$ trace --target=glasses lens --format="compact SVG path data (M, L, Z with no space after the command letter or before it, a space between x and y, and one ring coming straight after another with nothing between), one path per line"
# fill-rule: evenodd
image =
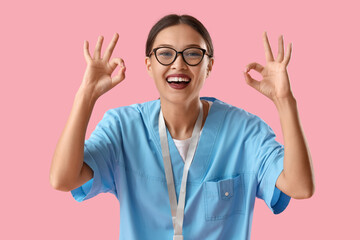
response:
M159 62L163 64L170 64L173 60L175 57L176 53L173 49L167 48L158 48L156 52L156 56Z
M186 49L183 54L186 62L190 65L196 65L200 63L203 57L203 53L204 54L202 50L197 48L188 48L190 49Z

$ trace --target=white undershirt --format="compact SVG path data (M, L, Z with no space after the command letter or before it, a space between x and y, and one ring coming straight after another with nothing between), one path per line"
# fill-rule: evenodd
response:
M186 157L189 147L191 138L190 138L183 140L173 139L174 142L184 162L185 162ZM210 108L213 103L214 102L208 101L207 101L209 104L209 108L208 113L210 110ZM202 130L201 129L200 136L202 132Z

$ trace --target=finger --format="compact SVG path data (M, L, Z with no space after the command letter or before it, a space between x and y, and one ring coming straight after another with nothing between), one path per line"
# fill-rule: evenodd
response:
M98 41L95 48L94 55L94 59L100 59L101 57L101 49L103 41L103 36L99 36Z
M292 47L292 43L289 43L288 46L285 57L284 58L283 62L285 65L286 66L287 66L289 62L291 57Z
M254 79L246 72L244 72L245 82L246 80L247 84L259 91L260 89L260 82Z
M103 59L107 61L109 60L112 54L118 40L119 36L116 32L115 34L105 53Z
M266 60L267 62L272 61L274 61L274 59L270 45L268 39L267 34L265 31L263 34L263 39L265 51Z
M124 67L125 67L125 64L123 59L121 58L114 58L109 61L110 67L114 70L117 66Z
M89 52L89 45L88 41L85 40L84 45L84 50L83 48L84 52L84 56L87 63L88 62L92 60L91 57L90 53Z
M276 61L278 62L282 62L284 58L284 47L283 38L282 34L279 38L278 43L278 53Z
M112 78L112 87L116 86L118 84L125 79L125 73L126 69L125 64L123 60L124 59L118 58L113 58L110 62L111 65L116 67L118 64L120 67L120 68L117 74L113 77Z
M263 71L264 67L262 65L255 62L251 63L246 66L245 72L247 73L252 69L253 69L258 72L261 73Z

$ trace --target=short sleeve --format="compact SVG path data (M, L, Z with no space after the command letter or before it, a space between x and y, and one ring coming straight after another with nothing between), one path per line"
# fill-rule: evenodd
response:
M93 178L81 186L71 191L72 196L79 202L89 199L101 193L110 192L116 196L116 190L114 174L115 164L117 160L118 152L118 147L120 143L120 139L119 128L120 124L118 116L114 110L108 110L105 114L102 120L98 124L88 140L85 141L84 148L84 161L94 172Z
M277 180L279 176L283 170L284 150L284 146L275 140L276 137L273 131L266 123L261 120L259 123L260 130L258 135L256 139L257 139L258 150L257 151L257 158L260 162L259 167L257 174L258 183L256 196L259 198L264 200L267 205L272 211L274 214L278 214L285 210L291 198L287 195L279 190L275 185Z

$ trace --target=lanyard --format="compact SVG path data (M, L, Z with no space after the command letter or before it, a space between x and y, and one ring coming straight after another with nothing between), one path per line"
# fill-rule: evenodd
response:
M174 181L171 162L168 143L166 127L161 108L160 110L159 117L159 131L160 139L165 171L166 178L171 210L174 232L173 240L183 240L182 230L183 224L184 212L187 178L189 169L192 162L199 139L200 135L200 131L203 117L203 107L201 102L200 107L200 111L195 125L193 131L188 152L186 158L183 173L180 192L179 197L179 204L177 204Z

